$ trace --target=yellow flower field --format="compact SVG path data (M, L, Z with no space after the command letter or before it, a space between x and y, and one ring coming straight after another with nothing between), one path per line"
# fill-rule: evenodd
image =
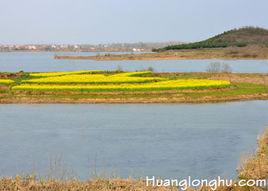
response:
M56 76L52 77L40 78L26 80L22 80L23 83L36 83L40 84L45 83L43 84L62 83L90 83L138 83L153 82L157 81L166 80L165 78L149 77L133 77L126 75L128 74L123 75L119 74L112 75L94 74L83 74L81 75L72 75Z
M34 73L30 73L30 76L35 77L45 77L60 76L67 75L82 74L92 74L101 73L104 71L98 70L82 70L80 71L61 72L50 72Z
M96 84L103 83L139 83L154 82L159 81L166 80L165 78L149 77L142 77L142 75L151 74L153 73L149 71L135 72L127 72L110 75L99 74L95 74L103 71L99 71L95 70L96 71L82 71L64 72L42 73L34 73L30 74L30 76L39 77L41 78L35 78L26 80L22 80L22 83L28 83L49 84L56 84L61 83L59 84L81 83L98 83Z
M14 81L9 79L0 79L0 84L10 84L14 83Z
M96 85L50 85L28 84L24 84L17 86L15 86L11 89L16 90L31 90L54 91L60 91L64 90L71 91L136 91L143 90L141 91L152 90L172 90L187 89L191 89L208 88L213 87L217 88L224 87L228 87L230 84L230 82L221 80L205 80L189 79L183 80L179 79L181 80L172 80L157 82L148 83L140 84L114 84L106 85L108 84Z
M153 77L151 76L153 73L149 71L135 72L107 73L98 70L90 71L85 70L85 71L60 72L36 73L31 73L29 78L21 81L21 83L12 87L12 90L45 91L114 91L130 91L163 90L195 89L204 88L212 88L210 87L218 88L230 86L230 82L226 81L217 80L197 79L176 79L172 80L167 78L161 77Z
M125 72L117 74L115 75L118 76L130 76L128 77L141 76L150 74L154 74L150 71L139 71L137 72Z

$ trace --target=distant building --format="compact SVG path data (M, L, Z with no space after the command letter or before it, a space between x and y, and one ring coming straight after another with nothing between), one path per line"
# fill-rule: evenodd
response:
M26 48L29 50L36 50L37 49L36 46L32 45L30 45Z
M133 48L132 51L135 52L141 52L142 50L138 48Z

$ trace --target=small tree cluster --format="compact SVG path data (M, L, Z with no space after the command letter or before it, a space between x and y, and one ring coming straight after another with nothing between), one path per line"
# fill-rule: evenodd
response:
M232 69L231 66L225 63L214 62L214 63L209 64L206 71L210 73L232 73Z

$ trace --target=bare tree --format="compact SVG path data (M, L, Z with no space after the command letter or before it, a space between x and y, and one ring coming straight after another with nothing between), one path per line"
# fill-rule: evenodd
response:
M221 69L221 63L215 62L214 63L210 63L208 66L206 71L210 73L220 73Z
M146 69L149 71L154 72L154 68L151 66Z
M221 69L222 72L225 73L232 73L232 69L230 65L225 63L226 64L222 64Z
M116 72L120 72L118 73L123 72L123 69L121 65L117 65L117 67Z

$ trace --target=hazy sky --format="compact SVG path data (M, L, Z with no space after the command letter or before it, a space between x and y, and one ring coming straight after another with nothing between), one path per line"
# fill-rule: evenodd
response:
M250 25L268 28L268 0L0 0L0 44L17 43L94 43L119 42L136 42L143 41L147 42L158 41L194 41L204 39L212 35L237 27Z

